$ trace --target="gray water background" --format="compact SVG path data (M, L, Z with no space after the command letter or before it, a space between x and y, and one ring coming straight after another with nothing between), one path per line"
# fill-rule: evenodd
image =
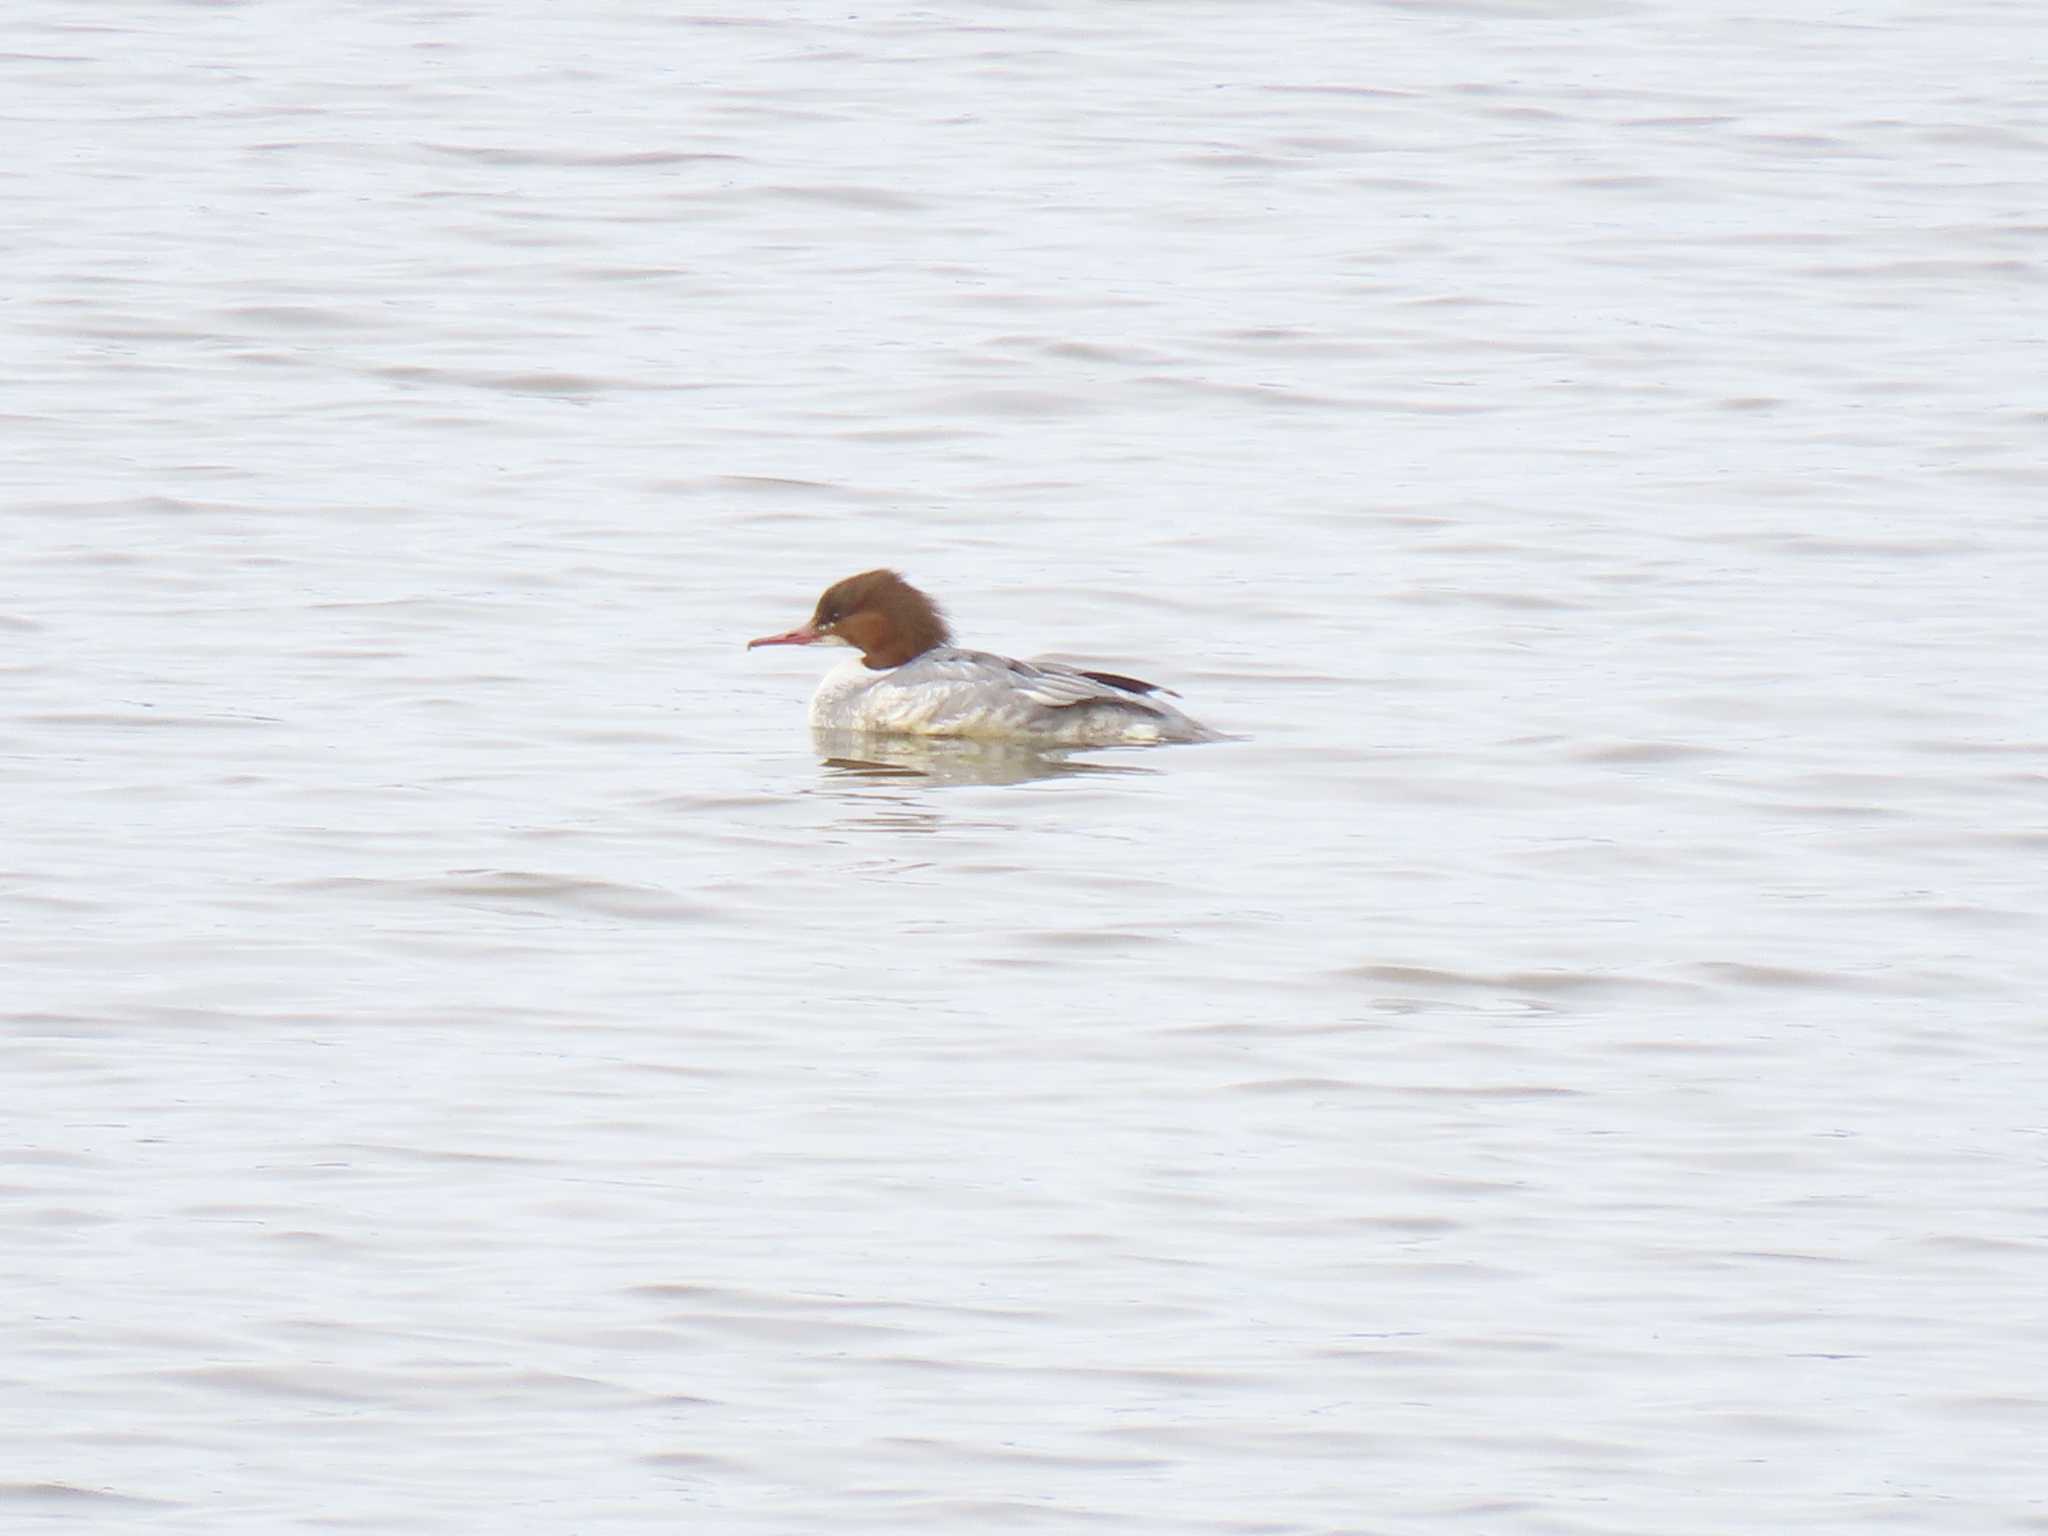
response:
M2043 465L2048 13L2031 3L770 6L718 14L650 4L20 5L0 28L5 248L0 755L1 1522L10 1531L1680 1533L2048 1530L2048 1109ZM821 657L740 647L802 618L826 581L889 562L942 597L968 643L1152 676L1240 742L1089 756L1087 773L939 758L914 774L823 763L801 724Z

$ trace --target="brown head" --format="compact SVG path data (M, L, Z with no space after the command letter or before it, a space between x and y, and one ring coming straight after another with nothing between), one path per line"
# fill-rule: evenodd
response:
M748 648L766 645L835 642L860 648L866 667L879 670L898 666L929 649L949 643L951 634L942 614L932 600L892 570L878 569L844 579L830 586L819 599L810 623L795 630L750 641Z

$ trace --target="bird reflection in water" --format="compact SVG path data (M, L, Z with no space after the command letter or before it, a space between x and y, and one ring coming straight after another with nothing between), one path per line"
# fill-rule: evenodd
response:
M1075 760L1070 749L1041 750L1014 742L813 730L813 740L826 768L837 778L958 785L1006 785L1080 775L1151 775L1160 770L1134 765Z

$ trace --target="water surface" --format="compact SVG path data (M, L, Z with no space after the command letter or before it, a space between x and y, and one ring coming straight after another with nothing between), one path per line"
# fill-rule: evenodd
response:
M0 456L9 536L0 879L9 1161L0 1509L9 1528L164 1531L938 1531L1699 1533L2044 1530L2044 798L2041 16L2017 2L1714 14L1658 3L924 8L901 14L500 6L67 8L33 1L13 15L4 105L14 226ZM804 730L817 656L742 651L844 574L887 562L941 596L966 643L1156 677L1234 742L1041 759L952 748L849 752Z

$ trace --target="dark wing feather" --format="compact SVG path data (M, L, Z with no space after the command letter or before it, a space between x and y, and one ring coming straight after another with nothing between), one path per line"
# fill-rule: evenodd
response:
M1138 695L1160 693L1172 697L1180 697L1175 691L1153 683L1118 674L1081 669L1080 675L1108 686Z

